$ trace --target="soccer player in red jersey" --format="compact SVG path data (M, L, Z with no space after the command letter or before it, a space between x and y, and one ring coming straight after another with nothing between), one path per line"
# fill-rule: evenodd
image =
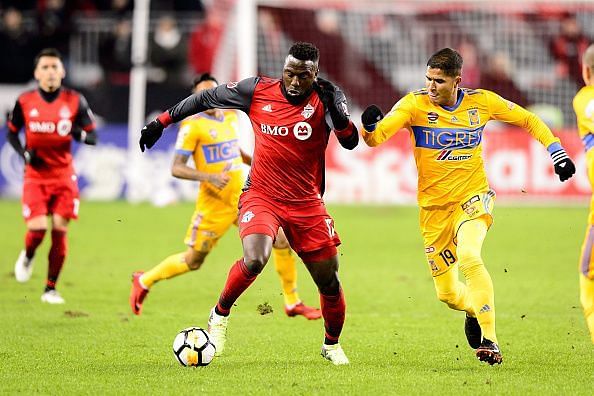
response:
M280 79L253 77L200 92L187 98L160 115L141 130L140 150L152 147L160 137L165 127L190 115L213 108L239 109L249 116L255 136L255 145L252 166L239 203L239 225L243 248L243 257L232 266L217 305L211 311L208 326L219 355L223 352L229 313L235 301L251 285L268 261L277 230L282 227L293 250L301 257L318 288L326 332L321 355L336 365L349 364L348 360L338 341L345 319L345 302L338 275L338 259L336 246L341 244L332 220L323 203L325 150L332 130L344 148L353 149L358 144L359 136L357 129L350 120L345 96L337 86L318 77L319 50L310 43L295 43L289 50Z
M62 86L65 72L60 53L53 48L45 48L35 58L34 76L38 83L38 88L24 93L19 96L9 117L7 139L15 150L21 155L25 162L25 167L22 202L22 213L26 222L25 249L21 252L15 265L15 276L18 282L27 282L31 277L35 252L42 241L48 227L47 216L51 218L51 246L48 258L49 263L45 290L40 301L52 304L61 304L65 301L56 290L56 284L67 253L67 231L69 220L78 218L79 196L77 181L72 162L71 145L72 139L94 146L97 141L93 116L85 99L80 93ZM18 136L18 132L25 127L25 143L24 148Z

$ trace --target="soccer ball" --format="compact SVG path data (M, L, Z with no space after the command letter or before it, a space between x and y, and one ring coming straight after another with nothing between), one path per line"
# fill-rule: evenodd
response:
M214 345L210 340L208 332L202 328L196 327L189 327L179 332L176 336L173 342L173 352L175 357L182 366L206 366L211 362L215 354L216 349Z

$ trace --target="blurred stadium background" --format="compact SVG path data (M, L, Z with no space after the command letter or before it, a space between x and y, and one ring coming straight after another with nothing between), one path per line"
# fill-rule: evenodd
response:
M36 85L31 79L33 57L40 48L54 46L64 54L67 73L65 84L83 92L99 121L99 147L74 147L83 198L102 200L124 199L162 204L195 198L195 185L170 178L169 169L176 128L172 127L153 152L141 156L136 144L140 129L147 119L188 95L192 75L210 70L222 83L257 74L280 76L285 53L293 41L311 41L321 49L321 74L341 86L349 99L355 121L367 104L376 103L386 111L406 92L423 86L426 60L432 52L447 45L459 50L465 59L462 86L488 88L515 102L533 109L552 127L576 162L580 173L568 183L557 183L546 151L524 131L492 123L486 128L485 153L488 175L501 200L516 203L556 203L585 204L591 191L585 172L583 149L577 135L571 101L582 84L579 66L579 55L594 38L594 3L590 1L403 1L361 0L355 1L207 0L0 0L1 23L0 30L0 109L0 197L20 197L23 164L5 141L5 115L21 92ZM345 203L414 203L416 191L416 177L407 134L402 133L380 149L357 148L354 153L341 151L332 140L328 154L327 201ZM251 146L249 126L244 124L242 146Z

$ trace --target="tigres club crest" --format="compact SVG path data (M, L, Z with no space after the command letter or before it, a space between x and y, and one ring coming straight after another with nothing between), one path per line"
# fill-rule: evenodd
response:
M468 111L470 127L471 126L479 125L480 123L480 118L479 114L478 109L469 109Z
M301 113L302 116L306 119L310 118L314 113L315 109L309 102L304 108L302 112Z

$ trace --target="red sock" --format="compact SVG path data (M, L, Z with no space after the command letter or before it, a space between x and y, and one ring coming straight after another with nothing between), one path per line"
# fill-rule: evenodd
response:
M232 306L239 297L255 280L258 274L250 271L245 264L243 258L240 258L230 269L225 286L220 296L216 309L217 313L226 316L228 315Z
M325 295L320 293L320 300L322 315L324 319L325 331L325 344L335 344L337 343L342 330L345 319L345 315L346 305L342 289L340 287L338 295L332 296Z
M67 252L67 245L66 230L52 230L51 234L52 236L52 243L48 257L49 261L47 283L47 288L54 288L61 271Z
M34 256L36 250L41 243L44 237L46 230L44 229L38 229L34 230L30 229L26 231L25 240L25 245L26 257L30 259Z

